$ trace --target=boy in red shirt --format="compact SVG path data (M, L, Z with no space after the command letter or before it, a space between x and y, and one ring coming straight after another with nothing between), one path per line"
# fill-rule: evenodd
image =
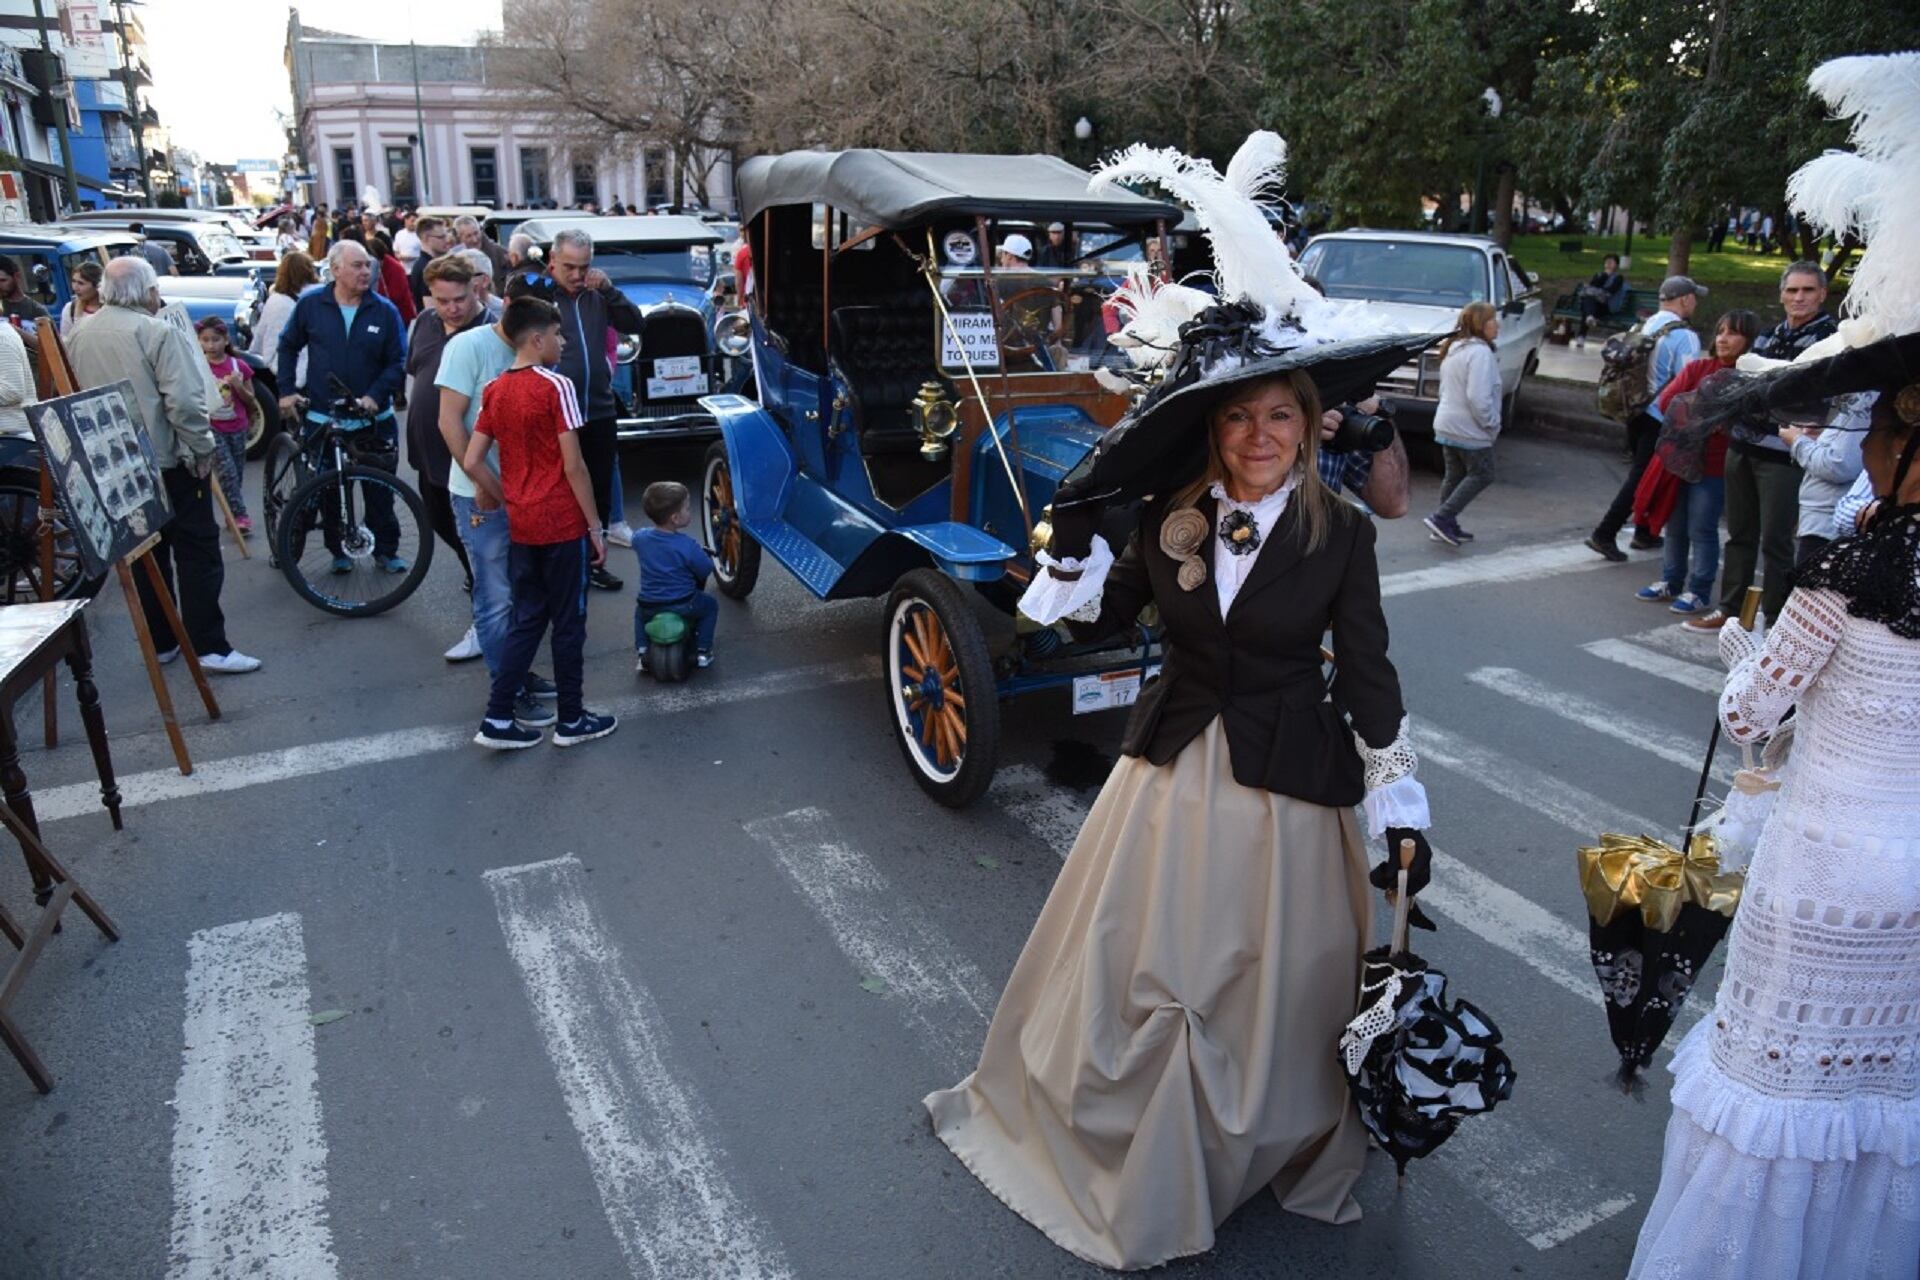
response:
M513 720L513 704L544 634L551 628L559 720L552 741L562 748L608 735L618 726L615 717L585 710L582 693L587 571L604 563L605 547L591 484L576 433L584 421L570 381L551 370L563 350L559 313L550 303L532 296L509 301L500 323L516 354L510 368L486 386L464 462L483 501L504 502L507 513L512 614L484 720L473 741L488 749L509 750L537 745L542 734ZM498 441L499 476L483 460Z

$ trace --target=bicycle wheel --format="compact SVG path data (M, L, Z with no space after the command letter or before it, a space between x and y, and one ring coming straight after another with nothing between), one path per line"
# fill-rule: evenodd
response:
M42 574L38 529L40 511L38 481L0 479L0 606L42 600L40 579ZM72 535L57 510L54 515L54 549L53 600L97 595L105 576L88 579Z
M275 544L280 569L299 595L320 609L343 617L365 617L385 611L407 598L419 586L430 566L434 546L421 500L414 490L388 471L355 465L313 476L292 494L280 516ZM394 573L376 560L375 553L383 550L378 529L390 519L391 554L406 562L405 570Z
M310 472L303 459L297 442L291 434L278 434L269 441L264 460L262 485L263 491L262 513L269 563L272 567L279 567L279 530L282 517L294 492L310 478Z

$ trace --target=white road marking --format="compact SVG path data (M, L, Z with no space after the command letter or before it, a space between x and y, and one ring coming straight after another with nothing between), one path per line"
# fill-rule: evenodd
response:
M1495 585L1556 576L1561 574L1609 567L1610 563L1579 543L1555 544L1515 548L1490 553L1450 556L1446 563L1420 569L1392 573L1381 576L1381 597L1389 598L1405 594L1475 585Z
M1470 1180L1482 1193L1497 1196L1499 1214L1537 1250L1545 1251L1622 1212L1636 1203L1633 1194L1617 1194L1594 1176L1587 1162L1566 1155L1558 1145L1495 1111L1486 1121L1463 1123L1442 1149L1450 1172Z
M1697 776L1703 762L1711 724L1704 722L1698 739L1673 734L1624 711L1604 705L1570 691L1556 688L1512 668L1484 667L1469 673L1469 681L1526 705L1556 715L1593 732L1634 747L1693 772ZM1714 777L1730 779L1733 769L1728 753L1716 757Z
M470 746L475 721L464 724L399 730L356 738L339 739L250 755L196 762L193 774L184 777L171 767L118 777L123 809L270 784ZM643 695L609 700L619 717L653 717L874 679L880 674L878 658L867 658L797 667L746 679L662 687ZM52 787L32 795L36 813L42 823L91 814L102 808L97 781Z
M1632 641L1611 638L1585 643L1581 649L1592 655L1717 697L1725 685L1726 671L1645 648Z
M681 1280L682 1276L723 1275L751 1280L791 1280L792 1272L772 1236L734 1191L721 1169L721 1153L706 1140L710 1122L698 1096L673 1073L664 1016L649 992L629 978L625 961L591 905L581 863L570 855L546 862L489 870L483 874L594 1178L607 1218L635 1280Z
M1716 633L1696 633L1675 622L1623 637L1627 642L1654 649L1724 674L1724 669L1718 657Z
M896 890L873 862L841 838L827 814L816 808L804 808L746 824L749 835L768 848L862 977L884 982L883 997L900 1003L904 1015L923 1036L962 1065L978 1052L981 1028L991 1017L999 991L945 936L935 922Z
M298 914L281 914L195 932L188 941L182 1068L176 1089L171 1167L174 1197L168 1280L214 1280L242 1274L259 1274L298 1280L329 1280L339 1274L327 1218L326 1145L322 1125L306 959Z
M1678 836L1678 824L1657 824L1512 757L1474 743L1453 732L1415 718L1412 722L1412 734L1421 765L1433 764L1486 788L1526 810L1540 814L1575 833L1579 839L1568 850L1593 842L1602 832Z
M1464 1126L1434 1157L1537 1250L1548 1250L1632 1206L1634 1200L1598 1183L1586 1168L1497 1112ZM1438 849L1434 850L1434 878L1420 901L1594 1009L1604 1005L1593 973L1586 935L1538 904ZM1420 730L1422 757L1486 783L1588 839L1602 830L1640 830L1649 824L1594 797L1441 730ZM1050 786L1032 766L1015 765L1001 771L993 786L997 803L1065 859L1088 810L1072 793ZM1690 1003L1668 1039L1670 1047L1701 1013ZM1566 860L1571 885L1572 856Z

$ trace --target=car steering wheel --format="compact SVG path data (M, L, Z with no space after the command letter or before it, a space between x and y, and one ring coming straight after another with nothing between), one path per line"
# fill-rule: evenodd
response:
M1030 330L1019 322L1016 309L1023 303L1044 300L1044 306L1049 314L1054 307L1065 305L1058 290L1050 286L1037 286L1020 290L1001 301L999 311L1011 331L1001 335L999 343L1003 360L1009 362L1033 357L1039 342L1026 340Z

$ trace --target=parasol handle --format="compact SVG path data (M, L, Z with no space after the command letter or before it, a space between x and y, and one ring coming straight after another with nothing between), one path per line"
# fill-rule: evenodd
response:
M1700 811L1706 797L1711 780L1711 772L1721 733L1721 725L1717 707L1705 758L1695 796L1690 807L1688 823L1683 831L1680 844L1684 856L1690 852L1692 837L1700 822ZM1739 624L1744 630L1752 631L1763 597L1762 588L1748 587L1745 593L1738 619Z
M1397 954L1407 950L1408 919L1410 907L1410 896L1408 892L1409 871L1415 859L1416 847L1412 839L1404 839L1400 842L1392 944L1392 953Z
M1763 596L1762 588L1756 587L1748 587L1744 596L1739 616L1741 628L1752 631Z

